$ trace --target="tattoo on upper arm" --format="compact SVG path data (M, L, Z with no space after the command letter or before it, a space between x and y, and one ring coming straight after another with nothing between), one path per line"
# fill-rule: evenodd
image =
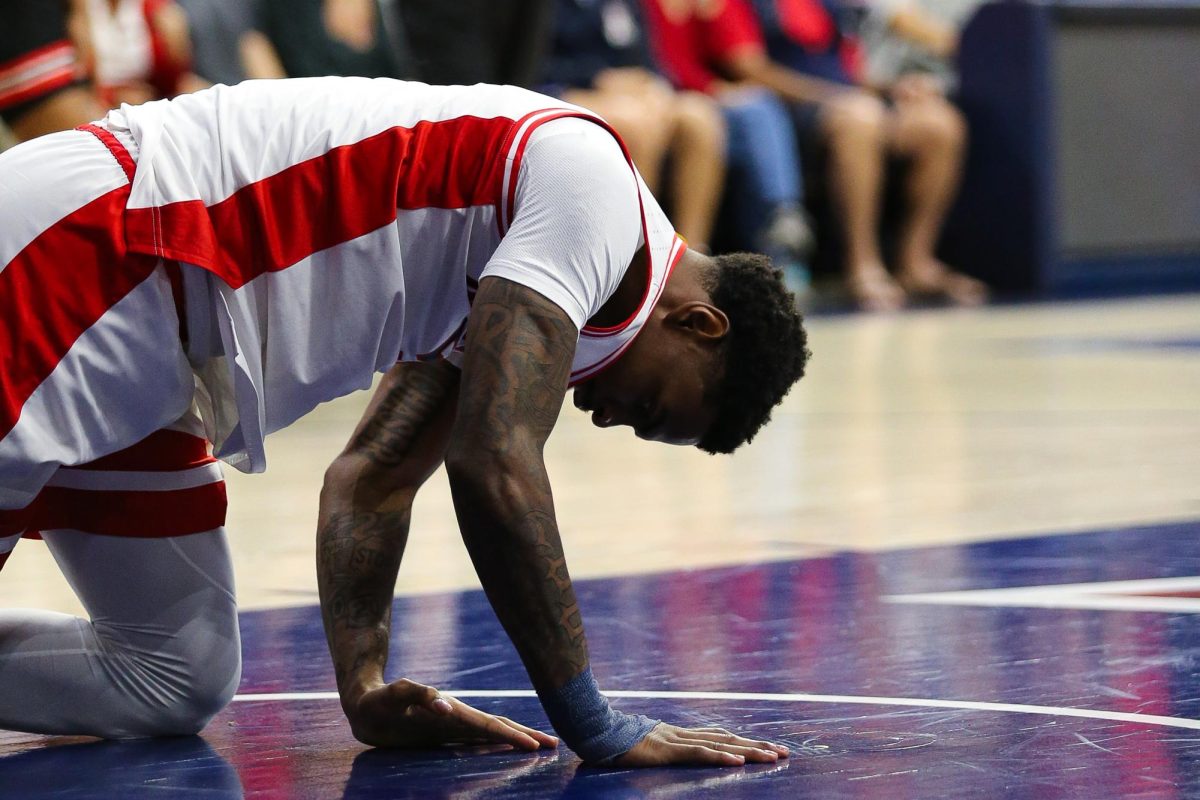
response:
M530 289L502 279L490 278L476 297L467 331L467 353L463 374L470 373L470 385L465 387L460 403L460 415L469 420L486 420L487 426L475 429L485 434L485 446L498 455L504 455L518 437L544 444L557 420L569 379L577 332L573 323L559 307Z
M560 685L587 666L588 656L581 615L569 576L555 517L551 491L541 452L560 412L569 377L578 330L560 308L524 286L493 278L482 284L469 321L458 421L463 439L454 446L473 448L467 457L494 457L505 466L504 487L487 497L463 496L463 488L455 491L455 506L471 556L493 606L525 662L536 685ZM499 527L510 535L496 535Z

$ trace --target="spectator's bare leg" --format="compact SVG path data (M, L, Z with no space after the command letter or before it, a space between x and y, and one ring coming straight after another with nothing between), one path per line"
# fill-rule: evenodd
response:
M846 250L846 283L852 297L863 310L893 310L903 305L905 293L892 279L884 266L877 239L877 234L887 139L887 114L882 102L865 92L849 91L824 103L821 112L822 133L829 152L829 180L832 197L844 238Z
M935 251L941 228L960 181L962 160L966 141L966 125L961 113L939 95L927 95L919 98L902 100L896 106L892 145L896 152L912 161L906 188L906 216L900 233L897 276L903 286L915 294L944 296L958 305L977 305L987 298L987 289L982 283L952 270L936 258Z
M90 88L85 86L76 86L58 92L24 113L21 117L10 125L13 135L19 140L24 141L49 133L66 130L100 119L104 114L104 110L99 104Z
M719 206L725 171L725 124L718 105L708 96L692 92L682 92L676 96L673 106L674 127L670 145L673 161L671 196L674 217L680 233L693 248L707 252L715 217Z

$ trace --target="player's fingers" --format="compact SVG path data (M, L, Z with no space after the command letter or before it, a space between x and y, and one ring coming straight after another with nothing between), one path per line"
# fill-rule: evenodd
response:
M748 755L751 751L769 756L772 761L780 754L769 742L750 740L728 732L703 731L699 729L676 729L673 733L674 740L691 744L698 744L720 750Z
M722 752L742 756L747 762L762 763L774 763L781 756L776 751L764 748L744 746L722 742L715 742L708 740L689 739L685 737L678 740L682 743L697 745Z
M400 679L383 687L381 691L389 704L397 706L420 707L442 715L450 714L453 710L449 702L440 693L436 688L405 679Z
M530 736L536 740L543 746L552 748L557 747L559 742L558 738L554 736L516 722L509 718L503 716L495 715L495 717L507 725Z
M522 750L537 750L542 744L532 736L506 724L496 717L478 710L459 701L453 703L455 720L470 727L493 742L510 744Z
M754 740L739 736L727 730L718 728L698 728L696 729L679 729L678 734L686 738L697 739L724 743L742 747L748 747L773 752L786 757L789 753L788 747L763 740Z
M700 744L671 743L666 753L666 763L699 765L738 766L744 765L746 759L740 755L713 749Z

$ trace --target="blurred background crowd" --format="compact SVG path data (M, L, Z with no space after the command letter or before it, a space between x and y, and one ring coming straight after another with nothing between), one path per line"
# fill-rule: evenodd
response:
M692 247L711 252L751 249L771 254L801 298L809 296L814 271L831 296L865 311L887 311L921 300L977 306L989 295L986 285L938 258L943 225L959 191L970 128L957 103L960 33L982 0L349 0L13 0L0 41L0 113L15 141L101 117L104 109L246 80L327 75L383 76L444 84L485 82L515 84L544 92L600 113L622 134L640 170Z

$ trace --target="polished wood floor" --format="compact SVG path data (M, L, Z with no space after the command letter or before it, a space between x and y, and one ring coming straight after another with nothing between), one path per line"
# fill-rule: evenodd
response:
M596 430L568 404L548 449L548 463L573 575L591 577L801 558L845 550L871 551L1086 530L1100 526L1181 520L1200 514L1200 295L1161 298L999 307L975 311L931 310L888 316L823 317L810 320L813 366L757 442L734 457L709 457L699 452L640 442L629 432ZM369 397L363 393L330 404L268 441L268 473L249 477L227 470L231 500L230 527L243 607L257 608L314 603L313 539L321 471L341 446ZM397 593L419 594L478 585L459 540L446 481L439 473L420 496ZM78 605L41 544L27 541L18 547L0 579L0 606L28 605L78 612Z

